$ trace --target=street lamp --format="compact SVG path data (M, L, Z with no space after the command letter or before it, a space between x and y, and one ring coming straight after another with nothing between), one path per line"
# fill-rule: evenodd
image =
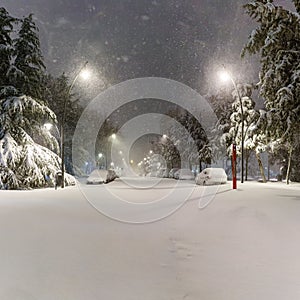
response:
M86 79L90 76L88 76L88 71L82 72L86 67L86 66L88 63L88 61L86 61L82 67L80 69L74 78L70 86L69 87L67 94L64 100L64 104L63 107L64 107L63 111L63 115L61 125L60 138L61 136L61 166L62 178L62 182L61 186L63 189L65 184L64 179L65 175L64 168L65 161L64 156L65 151L64 142L64 131L66 115L67 101L67 100L70 96L72 89L79 76L82 75L83 77L81 78Z
M220 71L219 74L220 79L225 82L227 81L231 81L237 94L240 105L241 111L241 155L241 183L245 182L244 181L244 118L242 100L236 84L231 74L226 69L224 65L223 67L223 71Z

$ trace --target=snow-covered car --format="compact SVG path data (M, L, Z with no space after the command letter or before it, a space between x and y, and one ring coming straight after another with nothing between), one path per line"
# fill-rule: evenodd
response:
M201 185L206 185L221 184L225 184L227 181L227 176L225 170L222 168L206 168L196 176L195 180L196 184Z
M189 169L180 169L174 173L174 178L180 180L194 180L195 177L194 176L193 172Z
M115 171L111 169L107 170L101 170L95 169L97 170L92 171L88 178L87 179L87 184L95 184L108 183L116 179L119 176L117 176Z

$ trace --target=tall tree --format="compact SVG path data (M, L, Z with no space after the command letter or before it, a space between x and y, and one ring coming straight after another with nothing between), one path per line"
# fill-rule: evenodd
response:
M10 82L9 82L7 74L10 68L12 58L13 54L13 42L11 37L12 31L13 33L14 23L18 20L9 15L5 8L1 7L0 10L0 87L4 86L9 85Z
M10 76L13 77L13 85L22 93L37 99L41 99L42 93L42 81L45 71L45 67L40 47L40 43L38 35L38 29L33 20L32 13L29 16L19 21L21 25L18 35L13 41L14 49L13 53L14 57L14 63L10 71Z
M1 62L1 70L4 72L0 74L1 81L0 92L0 189L7 189L30 188L49 186L54 184L54 178L55 174L59 168L59 157L53 151L57 150L58 146L57 142L45 127L45 122L56 123L56 116L41 100L36 98L39 94L40 86L42 86L41 78L43 66L42 57L37 58L39 51L35 51L35 46L39 45L38 37L29 32L36 30L33 25L31 16L24 19L18 37L18 32L16 32L17 38L12 42L11 36L14 30L15 19L11 17L4 9L0 9L0 22L1 26L0 39L4 43L0 45L0 54L3 59Z
M245 5L246 12L255 20L259 23L258 27L253 31L248 41L243 50L242 57L247 53L252 54L259 54L261 58L260 80L259 85L261 95L265 100L268 121L267 132L268 136L279 145L284 145L288 148L289 158L287 164L287 183L289 183L290 170L292 154L293 150L298 142L299 137L298 133L300 120L300 19L299 13L300 7L298 0L294 0L295 7L298 13L294 13L274 4L272 0L254 0Z

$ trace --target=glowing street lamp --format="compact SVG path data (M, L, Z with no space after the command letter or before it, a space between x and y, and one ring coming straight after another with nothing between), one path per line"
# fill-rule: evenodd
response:
M231 74L225 68L225 66L222 67L224 68L223 70L219 72L219 78L224 82L226 82L231 81L237 94L240 105L241 113L241 158L241 183L245 182L244 181L244 118L242 100L236 84Z
M80 72L80 77L84 80L88 80L91 76L91 72L87 69L83 70Z
M64 181L64 172L65 174L64 167L65 162L64 155L65 151L64 139L65 141L64 134L65 124L67 105L67 99L70 97L72 89L79 76L83 78L83 79L87 79L87 71L83 72L86 67L88 63L88 61L86 61L82 67L80 69L74 78L68 90L67 95L64 100L64 104L63 107L64 107L62 120L61 125L61 130L60 134L61 140L61 164L62 182L61 186L63 189L65 184Z

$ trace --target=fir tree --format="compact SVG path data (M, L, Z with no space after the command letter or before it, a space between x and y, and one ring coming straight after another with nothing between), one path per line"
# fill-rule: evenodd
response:
M15 19L11 17L4 9L0 9L0 14L1 30L0 35L1 41L0 54L3 59L1 66L3 72L0 76L1 80L0 93L0 189L8 189L31 188L50 186L54 184L54 178L55 174L60 168L60 159L55 152L58 152L58 144L56 140L49 131L47 131L44 125L47 122L56 123L56 116L43 102L39 97L43 85L41 79L44 73L43 72L44 65L40 53L38 36L34 33L37 29L33 23L31 15L23 20L19 34L12 43L11 35L14 30Z
M21 25L18 35L13 41L14 49L13 53L14 57L14 63L10 70L9 76L13 78L13 85L23 94L37 99L41 99L42 93L42 81L45 71L45 66L43 62L43 57L40 48L40 43L38 35L38 29L33 20L31 13L29 16L20 21Z
M0 10L0 87L2 87L6 86L10 84L7 74L10 67L13 53L13 42L11 38L11 35L13 31L13 27L16 21L16 19L10 16L8 12L7 12L5 8L1 7Z

